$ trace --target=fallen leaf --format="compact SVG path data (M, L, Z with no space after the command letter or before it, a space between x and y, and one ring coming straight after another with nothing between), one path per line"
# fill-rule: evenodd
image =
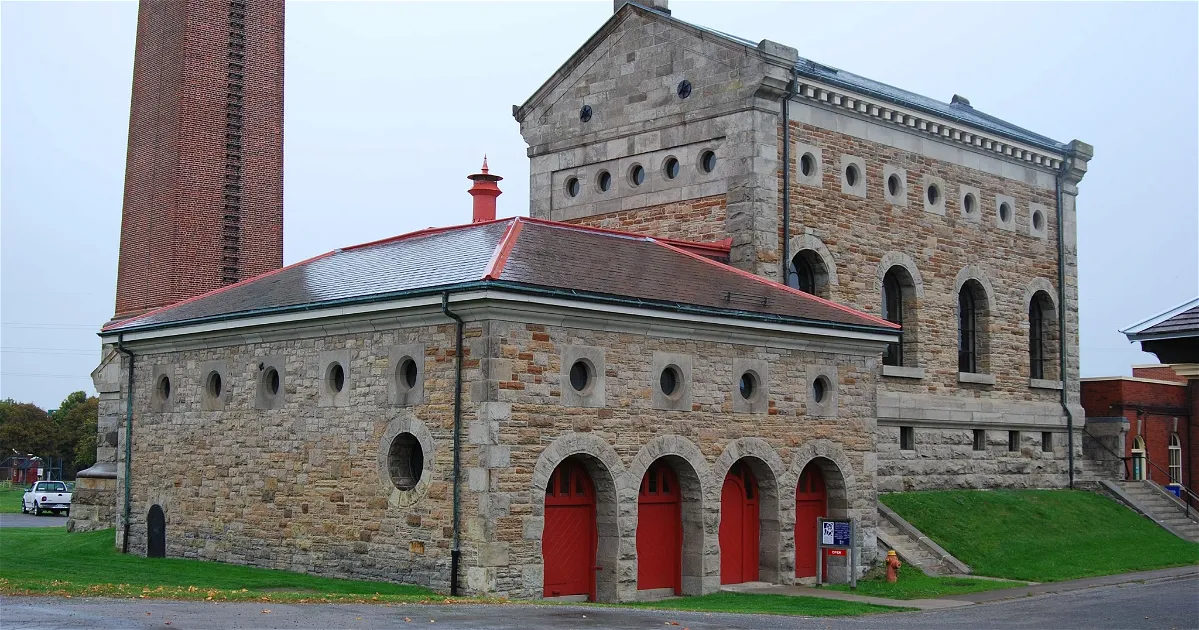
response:
M262 614L270 614L272 610L268 609L263 609L262 612Z
M410 623L411 621L412 620L408 617L406 617L405 616L404 621Z

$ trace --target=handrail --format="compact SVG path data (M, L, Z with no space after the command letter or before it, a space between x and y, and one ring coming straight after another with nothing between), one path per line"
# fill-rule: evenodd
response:
M1170 481L1168 485L1176 485L1184 492L1188 495L1186 500L1182 502L1186 508L1186 513L1189 518L1190 512L1190 504L1192 499L1199 500L1199 495L1197 495L1180 482L1173 481L1169 471L1161 467L1146 456L1144 459L1150 466L1165 474Z
M1197 494L1180 482L1174 482L1168 469L1161 468L1158 464L1150 460L1146 453L1142 458L1150 466L1165 474L1168 479L1171 479L1170 484L1179 486L1182 491L1186 493L1187 497L1183 502L1189 518L1191 503L1193 501L1199 501L1199 494ZM1112 455L1120 459L1124 463L1126 479L1132 480L1131 466L1130 462L1134 457L1121 455L1109 448L1098 438L1088 432L1084 425L1083 433L1092 439L1092 441Z

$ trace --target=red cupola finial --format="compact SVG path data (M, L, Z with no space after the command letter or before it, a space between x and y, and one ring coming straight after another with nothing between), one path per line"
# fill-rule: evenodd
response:
M481 222L495 220L496 216L496 199L502 192L496 183L504 178L489 174L487 159L485 154L481 173L472 174L467 177L475 183L467 192L473 197L473 222Z

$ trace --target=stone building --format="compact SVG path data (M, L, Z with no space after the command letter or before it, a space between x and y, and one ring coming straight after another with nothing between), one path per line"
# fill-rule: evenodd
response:
M693 240L731 239L729 259L733 266L903 324L903 340L887 351L877 388L879 488L884 491L949 487L1064 486L1072 479L1067 463L1084 421L1078 390L1076 195L1093 149L1081 142L1061 143L987 115L956 94L947 104L799 57L795 49L767 40L756 43L676 19L661 0L641 5L615 0L616 13L522 105L513 107L531 157L531 217Z
M897 335L895 325L711 261L678 242L519 218L431 230L341 250L108 327L103 333L114 369L113 389L132 385L131 467L118 469L129 489L129 550L147 554L158 541L166 555L253 564L314 573L404 581L450 590L526 597L583 595L608 601L715 590L723 582L788 582L813 570L815 541L816 515L855 517L865 559L874 558L875 388L880 353Z
M795 49L767 41L755 43L677 20L660 0L646 6L617 1L615 14L524 105L513 108L531 157L531 218L494 220L498 175L474 174L475 224L430 230L342 249L104 327L105 358L93 375L102 400L97 471L111 471L116 487L82 481L73 529L118 525L117 542L130 551L425 584L452 592L626 600L711 592L724 582L812 580L816 575L815 528L819 516L856 518L862 568L876 559L877 492L953 487L1062 487L1071 482L1083 415L1078 403L1075 196L1092 150L1081 142L1062 144L976 111L960 96L945 104L799 58ZM830 578L844 578L849 567L832 559Z

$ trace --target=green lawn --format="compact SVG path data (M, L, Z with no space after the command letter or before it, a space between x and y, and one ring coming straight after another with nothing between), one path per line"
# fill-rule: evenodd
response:
M21 510L21 500L24 493L24 487L14 487L10 489L0 488L0 512L7 513L19 513Z
M945 491L884 494L879 499L980 575L1040 582L1057 581L1199 563L1199 544L1178 539L1145 518L1107 498L1091 492L1064 490L1000 490L992 491Z
M727 592L717 592L709 595L677 598L653 602L622 604L629 607L687 611L812 616L849 616L879 613L908 611L913 609L882 606L855 602L800 596Z
M405 601L440 601L444 598L423 587L376 582L321 578L304 574L185 559L152 559L121 553L114 548L114 530L70 534L59 528L0 528L0 593L168 597L187 599L234 599L307 600L311 599Z
M851 590L848 584L827 585L822 588L854 593L858 595L896 599L921 599L994 590L1021 586L1023 583L976 579L955 576L929 577L917 568L906 564L900 568L897 582L893 584L887 582L883 571L873 571L863 578L858 580L856 590Z

